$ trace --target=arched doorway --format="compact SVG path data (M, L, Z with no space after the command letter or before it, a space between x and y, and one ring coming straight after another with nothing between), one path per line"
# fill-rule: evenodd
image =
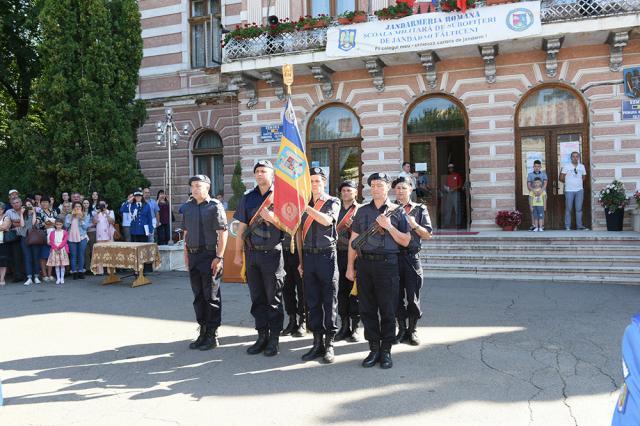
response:
M588 175L584 185L583 219L585 226L590 226L591 220L590 174L588 140L588 114L586 105L573 89L559 84L547 84L534 89L525 95L518 105L515 118L516 126L516 207L524 213L522 228L528 228L531 224L528 196L527 177L532 170L534 160L540 160L548 178L546 189L547 195L547 210L545 216L545 229L564 229L564 189L559 177L562 166L569 164L571 152L576 151L581 154L581 161L585 166Z
M410 163L417 180L416 189L417 200L428 207L433 225L441 229L467 229L470 223L468 185L467 117L463 106L455 99L445 95L429 95L418 100L410 107L405 119L404 160ZM453 168L449 170L449 164L453 164Z
M223 156L223 146L221 138L216 132L210 131L205 131L198 136L193 147L192 152L194 163L195 174L203 174L208 176L212 179L211 194L213 196L224 191Z
M328 175L327 190L330 194L337 196L337 188L343 180L354 180L361 188L361 128L358 118L352 110L342 104L330 104L315 112L308 122L306 142L307 156L312 167L323 167Z

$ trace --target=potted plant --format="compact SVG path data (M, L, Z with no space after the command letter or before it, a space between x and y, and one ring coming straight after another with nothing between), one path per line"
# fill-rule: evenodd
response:
M599 194L599 202L604 207L607 226L607 231L622 231L623 224L624 210L629 201L626 195L623 183L615 179L613 182L601 190Z
M413 14L413 1L408 0L406 1L398 1L397 4L374 12L377 17L382 20L389 19L397 19L405 17Z
M495 220L495 223L503 229L503 231L514 231L517 227L522 221L522 213L517 210L510 211L508 210L502 210L497 212Z
M280 35L286 33L293 33L296 29L296 24L287 18L286 18L276 24L272 24L268 25L267 30L271 36L275 36Z
M315 28L316 22L317 19L309 15L307 15L303 17L301 16L295 25L298 30L309 30Z
M324 28L329 26L331 22L331 17L327 15L321 14L316 18L315 28Z
M463 10L458 6L458 0L440 0L440 7L441 11L449 12L454 11L459 11ZM475 8L476 0L466 0L466 8Z
M368 16L366 12L364 11L355 11L351 21L354 23L363 23L368 21Z
M264 31L263 27L258 26L255 22L251 24L244 24L244 26L236 25L235 29L225 35L224 43L226 44L232 39L237 41L259 37Z
M633 212L633 230L636 232L640 232L640 190L638 190L634 193L633 197L635 201L636 204L635 209Z
M347 11L337 16L337 20L340 25L347 25L351 24L355 15L355 11Z

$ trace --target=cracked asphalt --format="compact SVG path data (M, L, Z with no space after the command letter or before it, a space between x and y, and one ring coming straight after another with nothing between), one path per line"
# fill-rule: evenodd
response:
M195 336L191 293L185 272L153 273L153 284L134 289L124 284L100 287L98 278L68 282L64 286L44 285L27 287L15 284L0 288L0 377L6 405L0 408L0 425L191 425L204 422L223 424L338 424L521 425L608 425L621 383L620 343L624 329L638 309L640 286L511 282L501 281L426 279L422 299L424 314L420 324L421 347L393 346L394 369L363 369L358 365L367 352L366 343L338 343L335 365L299 361L312 339L282 338L280 355L273 358L246 355L245 349L255 340L247 286L223 283L223 323L220 348L205 352L188 350L188 344Z

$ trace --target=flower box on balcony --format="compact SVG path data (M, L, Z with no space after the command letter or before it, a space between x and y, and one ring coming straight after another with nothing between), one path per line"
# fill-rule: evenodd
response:
M458 0L441 0L440 5L440 10L446 12L461 11L461 9L458 5ZM476 8L475 7L476 0L466 0L466 9Z

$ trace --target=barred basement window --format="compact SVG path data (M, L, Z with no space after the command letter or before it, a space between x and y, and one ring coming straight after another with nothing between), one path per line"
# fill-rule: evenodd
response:
M191 32L191 64L192 68L196 68L213 67L221 64L222 50L221 44L222 38L222 31L220 15L221 8L220 4L220 0L191 0L191 15L189 20Z

